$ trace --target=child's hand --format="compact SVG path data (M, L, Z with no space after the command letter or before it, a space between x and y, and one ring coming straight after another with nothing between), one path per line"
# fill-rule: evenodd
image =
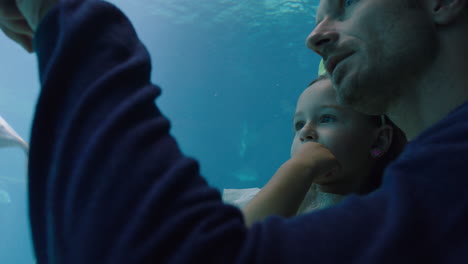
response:
M340 169L341 171L341 166L338 161L332 153L326 148L321 144L314 142L304 142L300 147L294 156L287 162L294 166L297 166L305 170L309 170L311 177L314 177L313 182L319 183L326 180L330 174L336 174Z
M247 226L251 226L254 222L263 220L270 215L279 215L285 217L290 217L296 214L310 187L315 182L326 181L330 172L336 171L340 170L340 165L332 153L321 144L313 142L308 142L301 145L299 149L290 160L286 162L280 167L272 178L265 186L255 197L254 199L243 208L245 222Z

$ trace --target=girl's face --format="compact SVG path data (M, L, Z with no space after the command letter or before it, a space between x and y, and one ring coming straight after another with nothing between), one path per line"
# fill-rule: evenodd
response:
M320 190L325 192L334 193L345 194L358 191L367 179L370 174L373 162L371 155L371 148L376 138L376 134L377 128L371 124L368 116L359 113L353 110L348 106L337 105L335 92L329 79L325 79L317 82L306 89L299 98L297 105L293 123L295 134L291 149L291 157L295 154L301 144L307 141L312 141L317 142L323 145L331 151L342 166L340 174L336 176L336 180L326 184L319 184Z

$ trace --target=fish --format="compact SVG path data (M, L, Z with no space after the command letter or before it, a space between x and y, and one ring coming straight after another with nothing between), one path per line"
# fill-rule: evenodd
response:
M4 182L10 184L23 184L27 183L27 179L25 177L23 178L14 177L4 176L0 176L0 190L1 188L2 182Z
M242 133L241 140L239 148L239 156L242 158L244 158L247 148L247 137L249 133L248 127L246 122L244 122L242 128Z
M29 146L27 142L22 139L10 125L0 116L0 148L9 147L20 147L25 153L27 156L29 153Z
M238 169L230 173L230 176L233 177L242 182L252 182L257 180L258 179L258 175L257 171L249 167L245 167Z
M0 204L7 204L11 203L11 199L9 193L2 189L0 189Z

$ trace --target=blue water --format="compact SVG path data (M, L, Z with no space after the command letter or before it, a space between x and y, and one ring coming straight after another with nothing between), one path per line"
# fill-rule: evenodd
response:
M289 149L293 134L292 119L297 98L310 81L316 77L319 57L304 46L305 39L314 26L316 6L319 0L235 0L113 0L132 20L140 37L146 45L152 57L153 67L152 80L163 88L163 95L157 100L157 104L172 122L172 132L184 152L200 161L202 174L206 177L209 183L217 188L237 188L262 187L281 164L289 158ZM28 226L24 155L20 149L6 148L0 150L0 190L7 191L11 199L11 203L0 203L0 264L33 264L33 254ZM29 55L2 35L0 39L0 114L28 142L35 103L39 90L35 56ZM2 179L8 176L16 181Z

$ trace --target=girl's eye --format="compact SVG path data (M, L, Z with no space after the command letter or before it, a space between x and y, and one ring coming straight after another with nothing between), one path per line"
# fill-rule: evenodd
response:
M336 117L329 115L322 115L320 118L320 123L327 123L334 122L336 121Z
M347 8L353 4L356 0L344 0L344 8Z
M297 121L294 125L294 127L295 131L299 131L304 126L304 122L300 121L298 123Z

